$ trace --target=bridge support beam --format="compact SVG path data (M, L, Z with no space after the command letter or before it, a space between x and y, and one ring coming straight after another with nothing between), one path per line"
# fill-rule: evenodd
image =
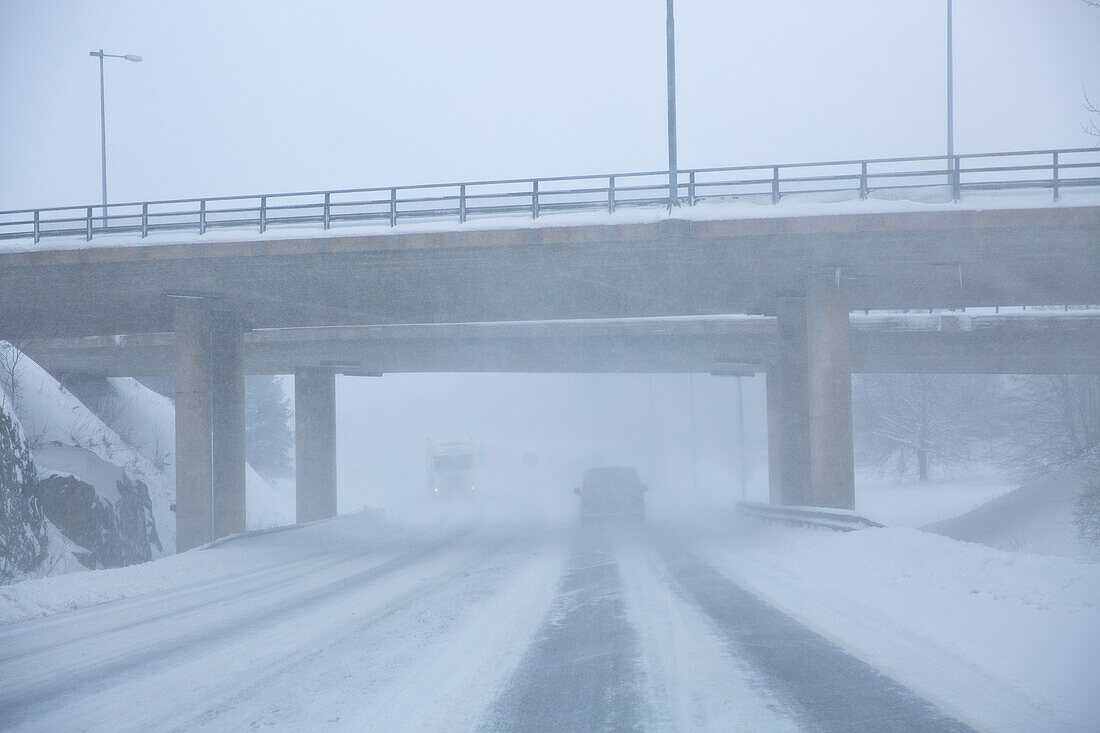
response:
M849 315L844 296L841 270L837 268L826 272L812 272L808 278L807 297L809 383L810 495L805 503L813 506L854 509L854 470Z
M769 496L771 504L800 505L807 503L805 497L810 485L809 390L806 298L802 292L783 292L777 296L777 333L775 361L767 365L766 378L769 467Z
M175 381L176 479L176 548L182 551L207 543L217 538L245 530L245 465L244 386L242 364L242 329L237 321L212 314L207 300L196 298L175 298L176 377Z
M295 399L296 517L298 524L336 516L337 507L335 383L335 373L329 368L299 368L295 373Z

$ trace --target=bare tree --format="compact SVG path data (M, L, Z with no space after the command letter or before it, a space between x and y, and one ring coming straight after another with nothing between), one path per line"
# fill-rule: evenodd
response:
M901 477L913 474L922 482L929 480L934 472L944 475L965 469L975 457L981 444L989 435L988 420L983 420L994 401L994 381L986 377L920 374L916 375L857 375L853 385L853 410L857 459L864 464L895 471Z
M1074 523L1080 537L1091 550L1100 545L1100 479L1093 479L1086 487L1078 499L1074 508Z
M1100 108L1096 104L1092 103L1086 92L1084 93L1085 105L1088 112L1089 112L1090 118L1087 122L1082 125L1087 133L1095 137L1100 138Z
M17 409L20 394L18 374L20 361L24 358L23 352L15 344L5 341L0 341L0 387L6 391L10 399L13 412Z
M1005 463L1022 476L1034 476L1071 461L1092 451L1100 450L1100 375L1057 375L1053 376L1020 376L1009 379L1006 386L1002 417Z

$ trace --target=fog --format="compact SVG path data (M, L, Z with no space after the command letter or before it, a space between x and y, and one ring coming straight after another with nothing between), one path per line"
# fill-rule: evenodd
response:
M729 507L742 498L736 377L701 375L502 374L394 375L379 378L341 377L337 382L339 499L342 512L362 506L380 507L405 517L423 510L430 497L426 467L426 441L462 440L473 445L481 509L495 517L575 519L580 507L574 492L587 468L619 465L634 466L647 486L646 507L657 516L697 516ZM746 474L749 500L767 500L767 469L763 377L744 379Z

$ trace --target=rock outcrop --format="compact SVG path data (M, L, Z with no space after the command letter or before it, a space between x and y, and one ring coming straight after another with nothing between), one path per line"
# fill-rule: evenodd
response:
M36 496L37 478L34 463L18 422L9 412L5 396L0 389L0 585L36 571L47 557L48 539L45 516Z
M152 559L152 548L162 549L157 533L147 485L140 481L134 481L124 475L116 483L119 498L114 502L99 494L94 486L72 476L53 475L38 481L38 498L46 516L66 537L87 550L75 555L86 567L93 568L118 567Z

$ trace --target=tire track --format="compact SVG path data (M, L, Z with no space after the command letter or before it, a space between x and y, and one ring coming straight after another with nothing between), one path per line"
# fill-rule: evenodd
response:
M618 567L608 539L591 530L581 535L568 572L560 586L553 609L544 622L538 639L526 653L511 681L492 708L482 726L483 731L627 731L643 729L647 708L639 665L638 639L626 615Z
M679 590L711 619L726 643L729 653L747 661L755 673L765 680L774 696L789 706L800 726L813 730L832 731L870 730L906 733L974 732L971 728L856 657L745 590L677 544L667 540L660 545L663 560Z
M211 604L228 601L241 602L262 596L285 585L291 577L307 577L318 569L337 576L343 566L361 564L364 555L383 553L434 534L435 529L426 529L371 545L334 551L280 565L259 568L206 581L196 582L168 590L126 597L65 612L18 622L0 629L0 667L15 661L63 647L76 641L84 641L95 635L127 632L172 616L193 612ZM125 608L125 620L114 611Z

